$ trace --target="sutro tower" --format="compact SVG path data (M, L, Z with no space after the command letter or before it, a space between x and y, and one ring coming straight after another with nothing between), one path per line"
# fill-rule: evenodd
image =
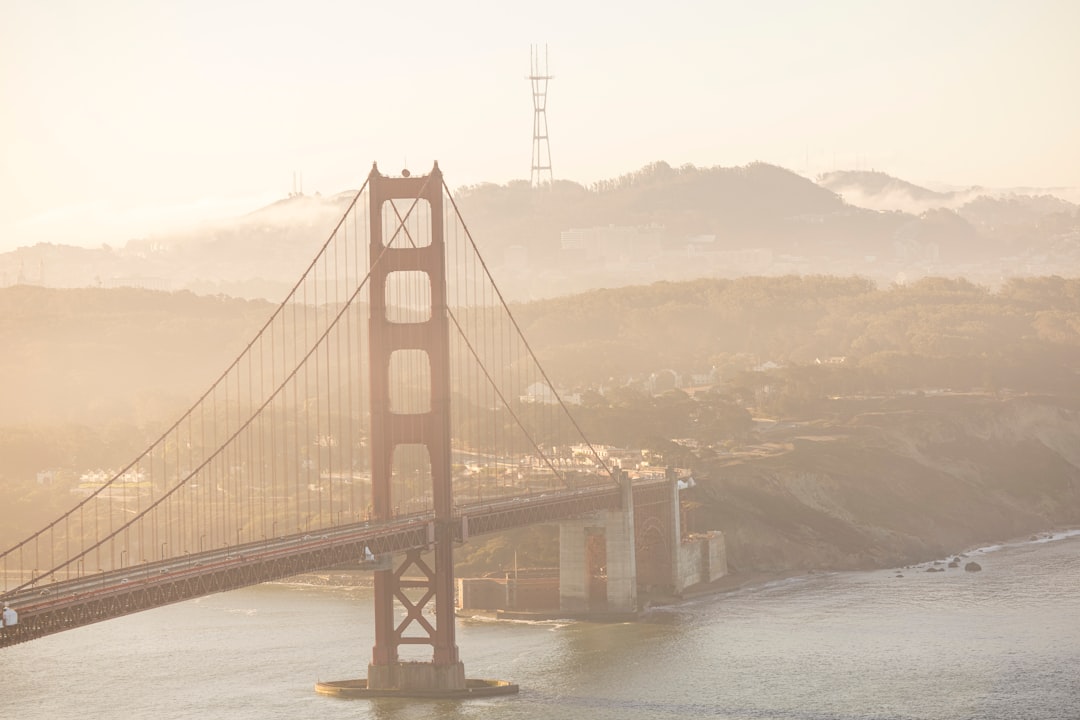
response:
M550 188L553 183L553 179L546 113L546 105L548 81L553 78L548 73L548 60L547 45L544 46L544 62L541 70L540 63L539 47L534 45L530 47L531 59L531 70L529 78L531 82L534 110L534 119L530 184L535 188L547 183Z

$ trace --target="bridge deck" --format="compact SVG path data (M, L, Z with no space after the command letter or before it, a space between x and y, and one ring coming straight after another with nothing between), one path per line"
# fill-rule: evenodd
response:
M370 554L379 555L429 547L434 537L434 521L429 513L384 523L358 523L304 535L279 538L109 571L26 589L5 598L19 613L19 624L0 635L1 648L77 627L218 592L222 592L361 560ZM459 507L454 520L454 541L530 525L563 520L596 511L617 509L621 502L619 489L614 485L562 491ZM635 496L664 487L664 481L643 481L634 485Z

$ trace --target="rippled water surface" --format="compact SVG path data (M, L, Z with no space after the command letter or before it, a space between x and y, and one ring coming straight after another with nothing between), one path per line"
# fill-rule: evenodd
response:
M655 610L637 624L458 622L458 640L468 676L509 679L522 685L519 696L463 702L349 701L315 695L314 681L364 677L373 639L369 591L268 585L209 597L95 625L0 651L0 719L112 718L226 718L230 720L329 718L404 720L435 718L612 718L875 718L1075 720L1080 717L1080 534L1058 534L1054 539L998 546L969 553L984 571L926 573L925 567L876 572L811 575Z

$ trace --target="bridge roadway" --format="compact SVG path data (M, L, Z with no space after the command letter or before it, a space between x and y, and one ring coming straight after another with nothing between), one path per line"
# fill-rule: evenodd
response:
M85 573L80 577L33 586L2 596L19 614L19 625L5 629L0 637L0 648L97 622L194 598L324 569L370 557L428 547L434 539L434 520L431 512L382 522L363 522L270 539L111 570ZM454 541L529 525L564 520L594 511L617 509L621 504L621 490L611 484L466 505L455 507ZM636 504L640 495L666 491L666 480L644 480L633 483Z

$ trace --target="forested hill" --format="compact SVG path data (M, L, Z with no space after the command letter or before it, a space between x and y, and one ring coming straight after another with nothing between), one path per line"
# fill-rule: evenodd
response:
M23 285L0 290L0 425L19 425L72 422L104 427L154 424L174 419L171 415L197 398L224 369L268 318L273 307L269 302L134 289L49 289Z
M995 291L962 280L930 279L880 290L863 277L791 277L700 280L594 291L569 297L516 305L512 309L550 376L567 389L609 387L643 382L661 369L684 375L710 375L719 383L747 385L746 373L770 367L772 375L792 381L798 373L817 372L814 392L840 392L831 384L842 383L845 392L951 387L1078 394L1080 386L1080 280L1052 277L1011 280ZM268 302L129 289L55 290L20 285L0 290L0 423L144 421L167 415L205 389L273 310Z
M539 351L551 376L570 384L592 384L670 368L680 373L710 373L730 382L740 373L771 363L775 374L791 375L810 365L822 371L820 377L844 383L848 392L927 388L1008 388L1080 394L1080 279L1053 277L1009 280L996 292L963 280L929 278L907 285L878 289L864 278L792 277L703 280L600 291L521 306L516 310L526 333Z
M800 242L789 233L808 216L816 219L841 211L860 216L867 226L882 232L896 223L877 224L873 213L848 207L835 193L785 169L759 162L745 166L700 168L690 165L676 168L660 161L615 179L602 181L588 187L567 181L556 181L549 191L537 192L522 180L504 185L484 184L462 188L456 194L464 216L487 248L498 253L509 245L525 245L531 256L557 258L561 253L560 232L568 229L617 226L656 227L660 241L679 244L689 236L715 235L725 249Z
M1080 279L1053 277L1010 280L995 292L962 280L931 279L881 290L864 278L815 276L702 280L607 290L514 306L514 312L550 376L565 389L581 389L582 404L573 411L593 442L650 450L669 463L702 471L700 520L726 531L733 566L740 569L847 568L931 558L966 544L1078 521L1080 492L1076 435L1080 416ZM33 530L72 502L67 485L38 486L36 472L52 468L74 478L88 469L123 466L208 387L273 311L269 302L125 289L56 290L19 286L0 290L0 489L19 500L0 511L0 531L10 542ZM699 380L711 388L676 389Z
M818 183L776 166L758 162L740 167L677 167L659 161L617 178L586 185L559 179L551 187L533 188L526 181L460 187L453 194L471 234L507 295L519 301L577 293L588 289L712 277L803 274L857 274L884 283L927 276L960 276L996 286L1003 277L1080 273L1080 207L1049 195L984 196L977 187L961 195L935 193L888 176L871 173L831 174ZM275 300L285 293L335 225L354 193L347 192L332 196L293 196L246 216L184 232L118 240L94 250L57 245L38 245L0 254L0 287L27 281L51 287L143 287Z

